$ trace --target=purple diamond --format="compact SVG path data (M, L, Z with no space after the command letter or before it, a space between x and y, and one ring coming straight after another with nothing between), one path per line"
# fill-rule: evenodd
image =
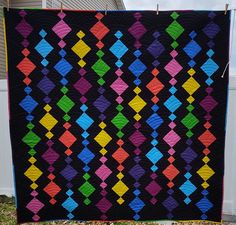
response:
M111 104L104 96L100 96L100 97L96 99L96 100L93 104L99 111L103 113L110 105Z
M160 56L163 52L165 48L164 47L159 41L155 40L147 49L150 53L151 54L152 54L154 58L156 58Z
M170 196L162 203L165 208L170 212L174 210L178 205L177 201L171 196Z
M50 79L45 76L38 84L37 87L43 92L47 95L52 91L53 88L54 90L55 85Z
M129 172L130 175L136 180L138 180L144 175L145 171L139 164L138 164L134 166Z
M70 181L77 175L77 171L72 167L69 165L67 165L60 173L63 177L69 181Z
M197 155L189 146L185 151L181 153L181 156L188 164L192 162L197 156Z
M216 24L213 22L208 23L203 29L203 31L209 38L213 39L218 32L220 31L220 27Z

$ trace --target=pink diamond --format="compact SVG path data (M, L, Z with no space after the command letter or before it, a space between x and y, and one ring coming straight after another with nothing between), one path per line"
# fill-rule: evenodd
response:
M71 30L71 28L62 20L58 22L52 29L62 40Z
M172 130L167 134L166 134L164 138L163 138L167 144L171 147L173 147L180 139L179 135L174 131Z
M111 88L119 95L121 95L128 87L128 85L120 78L118 78L118 79L114 81L111 85Z
M104 163L107 161L107 158L103 156L103 158L102 156L100 160L103 164Z
M37 199L36 198L32 199L27 205L26 208L27 208L32 212L35 214L37 214L44 206L44 204Z
M116 100L120 105L123 101L123 98L120 96L119 95L116 99Z
M58 44L61 48L64 48L66 44L62 39Z
M172 148L168 150L168 153L171 155L173 155L175 152L176 151Z
M103 181L100 185L100 187L104 188L103 189L107 187L107 184L104 182Z
M106 213L111 207L112 205L106 198L102 198L96 205L96 206L102 213Z
M170 84L174 86L177 82L178 81L174 78L172 78L169 82Z
M173 77L179 73L182 69L182 66L174 59L173 59L165 66L165 70Z
M117 76L121 76L123 73L124 72L120 69L119 69L115 72Z
M110 174L111 174L111 170L104 164L102 166L97 169L95 173L96 173L96 174L101 180L105 181Z
M175 58L178 54L176 50L174 50L169 54L174 58Z
M172 130L176 125L173 121L169 124L169 126Z
M32 217L34 221L37 221L41 218L37 215L35 215Z

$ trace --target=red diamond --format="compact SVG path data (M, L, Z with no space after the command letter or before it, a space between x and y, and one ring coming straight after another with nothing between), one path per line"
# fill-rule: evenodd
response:
M113 153L112 157L120 164L121 164L128 158L129 154L122 148L118 148L118 150Z
M155 78L151 80L146 86L154 95L156 95L162 90L164 86L158 79Z
M58 139L68 148L72 147L71 146L76 140L75 136L69 132L68 130L64 132L64 134Z
M36 67L28 58L24 58L17 66L18 69L26 76L28 76Z
M98 40L101 40L109 31L109 29L100 21L98 21L90 30L94 35L95 36L96 36Z
M162 172L171 182L179 173L179 172L176 168L176 167L171 164Z
M201 136L200 135L198 139L202 142L203 146L204 145L207 147L211 145L216 139L216 137L208 130L206 130Z
M57 184L52 181L44 188L44 190L47 194L53 198L54 197L59 193L61 189Z

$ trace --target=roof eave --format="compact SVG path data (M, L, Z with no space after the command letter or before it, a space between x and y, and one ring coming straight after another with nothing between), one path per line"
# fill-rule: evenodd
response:
M117 5L119 10L126 10L125 5L123 1L124 0L116 0Z

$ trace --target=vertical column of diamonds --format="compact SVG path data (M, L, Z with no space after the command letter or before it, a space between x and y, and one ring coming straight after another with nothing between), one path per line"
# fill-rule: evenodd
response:
M24 142L29 148L28 154L30 155L28 160L30 164L29 168L25 171L24 175L33 182L30 186L32 190L31 195L33 198L27 203L26 207L33 215L32 217L33 221L37 221L40 219L39 212L45 205L37 198L38 193L36 190L39 186L35 183L43 173L37 166L37 160L35 156L37 153L34 147L39 143L41 139L33 130L34 126L33 122L35 117L32 114L33 110L38 106L38 104L31 95L32 90L30 86L31 81L30 77L29 77L36 67L34 63L28 57L30 53L28 47L30 44L27 38L32 33L33 29L31 25L27 22L25 18L27 15L26 11L22 10L19 13L21 20L15 28L18 32L23 38L23 40L21 43L23 50L21 51L23 58L17 66L18 69L25 77L23 81L26 86L24 89L26 95L22 101L18 104L26 111L27 114L25 118L28 122L27 127L29 130L27 134L22 138L22 142Z
M152 163L153 164L150 169L151 169L152 173L150 176L152 181L144 188L148 191L147 192L153 197L149 200L154 205L157 201L156 197L162 188L161 187L156 180L157 179L157 175L156 173L159 169L157 165L158 161L163 157L163 155L160 150L156 147L158 144L158 139L157 141L158 133L158 129L163 122L163 120L158 114L158 110L159 108L158 103L159 101L158 94L164 87L164 86L160 81L157 76L158 76L159 72L157 68L160 63L159 64L158 58L165 50L164 46L160 43L158 39L160 35L161 34L157 31L156 30L153 34L154 41L151 44L147 49L150 54L154 57L154 60L152 64L155 67L152 71L153 78L152 79L146 86L150 92L154 95L152 99L153 105L152 107L153 113L147 120L146 122L153 130L152 134L151 135L153 139L151 142L152 146L153 146L150 151L146 154L146 156Z
M201 51L201 47L199 45L194 39L197 35L195 31L193 31L188 35L191 39L187 45L183 48L184 52L189 56L190 60L187 64L191 67L188 71L189 77L182 86L189 95L187 99L188 105L186 108L188 112L187 117L186 115L182 121L182 123L189 129L186 134L188 138L186 142L187 146L187 148L181 153L181 157L183 158L187 165L185 166L186 172L184 175L187 180L181 185L179 189L186 195L185 201L184 199L185 204L189 204L192 200L190 199L190 195L197 189L195 185L191 182L191 176L192 178L191 170L192 168L191 163L197 156L197 155L192 146L191 146L193 142L192 142L191 138L194 134L191 130L199 121L193 114L192 112L195 108L193 104L195 100L193 96L194 93L198 90L200 86L198 82L193 77L196 72L195 73L194 67L196 64L195 60L194 62L194 57Z
M204 72L207 77L206 81L205 81L208 87L205 90L207 95L200 103L201 107L206 111L205 119L206 121L204 125L206 130L197 138L203 144L204 148L203 152L204 156L202 160L204 164L197 172L204 182L201 184L204 189L202 192L203 198L195 204L202 213L201 218L205 220L208 218L207 213L213 206L211 202L207 197L209 193L206 189L210 186L206 181L211 178L215 173L208 164L210 160L209 155L211 152L210 148L211 144L215 142L216 138L210 129L212 125L210 121L212 117L210 114L212 110L216 107L218 103L216 101L211 95L214 90L211 86L214 81L212 77L219 67L216 63L213 58L214 54L214 40L215 36L220 32L220 28L214 21L215 13L211 12L209 15L210 22L203 28L203 33L210 39L207 44L209 48L206 54L208 58L205 63L201 67L202 71Z
M133 177L135 181L134 185L135 189L133 192L135 198L130 202L129 207L133 210L135 214L133 217L137 221L140 217L139 212L141 211L145 204L139 196L141 192L139 189L140 185L139 179L143 176L145 172L139 163L141 159L139 155L141 154L140 146L145 142L146 138L140 131L141 123L139 122L142 117L140 114L141 110L145 107L147 103L140 97L141 90L138 86L141 84L141 80L139 79L141 75L147 68L140 59L142 52L139 50L142 45L140 40L147 30L140 21L141 17L142 17L141 13L134 13L134 17L136 21L128 30L135 40L134 46L136 49L133 54L134 54L135 58L134 62L128 68L135 77L134 83L136 86L133 91L135 94L134 98L127 104L133 109L135 113L134 117L133 117L135 121L134 125L135 131L129 138L130 141L135 147L134 153L135 155L134 159L135 165L130 169L129 174Z
M71 182L78 172L69 164L73 161L70 156L73 154L72 150L70 149L73 144L76 140L76 138L69 130L71 126L69 113L72 108L75 104L67 95L68 89L66 86L68 82L66 77L70 71L71 71L72 67L69 62L65 59L67 52L63 49L66 45L65 41L63 40L66 35L71 31L71 28L65 23L64 19L66 15L64 12L58 12L58 16L60 20L52 29L55 33L60 39L58 45L60 48L59 54L61 58L56 64L54 68L62 78L60 81L63 87L59 90L62 92L62 96L58 102L57 101L57 106L65 113L63 117L64 121L63 127L65 128L65 132L60 136L59 141L66 147L65 154L65 159L66 165L64 169L59 173L67 180L67 186L68 190L66 191L67 199L62 203L62 207L63 207L69 212L67 216L69 220L70 219L74 218L73 211L78 205L72 198L73 193L72 189L73 185Z
M124 176L122 172L124 168L122 164L128 157L129 155L122 146L124 142L122 138L124 134L122 130L126 125L128 122L127 118L122 114L123 107L122 105L123 99L121 96L124 91L128 88L128 85L123 81L121 77L123 73L121 69L123 63L121 60L122 56L128 51L128 49L120 39L121 39L123 35L121 31L116 31L115 36L118 40L114 43L110 49L110 50L117 58L117 62L115 63L117 67L116 74L118 78L112 83L110 87L118 94L116 101L118 104L116 108L118 112L117 114L111 121L118 130L116 134L118 138L117 145L119 146L117 150L113 153L112 157L120 164L117 168L119 172L117 175L118 181L114 187L112 188L115 193L120 197L117 201L120 205L125 201L122 197L125 192L123 191L128 190L127 186L123 183L122 179Z
M95 156L92 151L88 147L89 143L91 142L87 139L90 135L88 131L89 127L93 124L93 120L86 112L88 108L86 104L87 101L86 94L92 86L88 80L86 80L86 75L87 71L85 69L86 62L84 61L84 57L88 54L91 49L84 41L85 33L81 30L76 34L80 39L72 48L73 52L81 59L77 62L80 67L79 73L81 77L74 85L74 87L81 95L80 99L81 105L80 109L82 113L76 121L77 124L83 129L82 138L84 139L82 142L83 146L83 150L78 154L78 158L86 165L83 168L84 173L83 177L85 181L79 188L79 190L83 195L85 197L84 204L89 205L91 202L89 196L93 193L95 189L89 181L90 176L89 173L90 168L88 165L92 160Z
M59 156L52 146L55 143L51 140L54 135L51 131L58 122L50 113L51 107L50 105L51 99L49 96L50 92L55 88L55 84L48 78L49 69L48 71L47 66L49 63L46 57L50 54L53 49L52 45L46 40L47 32L43 29L38 33L42 38L36 46L35 49L40 55L43 58L41 62L43 69L41 70L43 77L37 85L37 86L45 95L44 101L46 105L44 107L46 114L41 118L40 123L47 131L45 135L48 139L47 143L48 147L47 151L41 156L49 165L48 169L49 173L48 178L50 181L43 190L48 194L51 198L49 202L53 205L57 202L54 197L60 192L61 188L54 182L55 176L53 173L54 169L53 165Z
M176 126L175 120L176 118L175 111L183 104L179 100L175 95L176 91L175 85L178 81L174 78L182 70L182 66L178 62L176 59L178 53L175 49L178 47L177 38L183 33L184 29L177 21L178 16L179 17L178 13L174 12L171 15L173 21L166 29L166 31L170 36L173 40L171 47L174 49L169 53L172 58L170 62L164 68L171 77L170 81L171 87L169 91L171 95L164 103L165 107L170 111L169 119L170 119L169 127L171 130L163 137L164 141L168 144L170 148L168 152L170 156L169 156L168 160L169 164L162 172L166 177L170 181L166 184L169 188L168 192L167 192L169 196L164 200L163 205L168 211L167 217L170 219L173 218L172 212L179 204L172 195L175 191L171 188L174 187L173 179L179 174L179 171L174 165L175 158L174 157L175 152L174 147L180 139L180 136L173 130Z
M106 124L104 121L106 117L104 113L107 110L111 103L104 97L105 88L102 88L106 81L103 78L110 69L110 68L102 58L104 56L104 52L101 50L104 46L102 39L108 34L109 30L101 21L104 16L103 14L99 12L94 16L99 20L90 30L93 35L99 40L96 45L99 49L96 54L98 57L98 59L92 67L94 71L99 77L98 81L97 81L99 85L98 92L100 96L97 98L93 104L96 109L100 112L99 118L101 121L99 124L101 131L96 135L95 140L101 147L100 154L101 152L100 162L102 163L100 167L96 170L95 174L101 179L100 187L102 188L101 193L101 198L95 206L100 210L101 214L101 220L107 220L106 212L110 209L112 205L110 201L106 197L107 193L106 189L107 185L106 180L110 175L111 171L106 164L107 159L105 155L106 155L107 151L105 148L112 138L110 136L105 130Z

